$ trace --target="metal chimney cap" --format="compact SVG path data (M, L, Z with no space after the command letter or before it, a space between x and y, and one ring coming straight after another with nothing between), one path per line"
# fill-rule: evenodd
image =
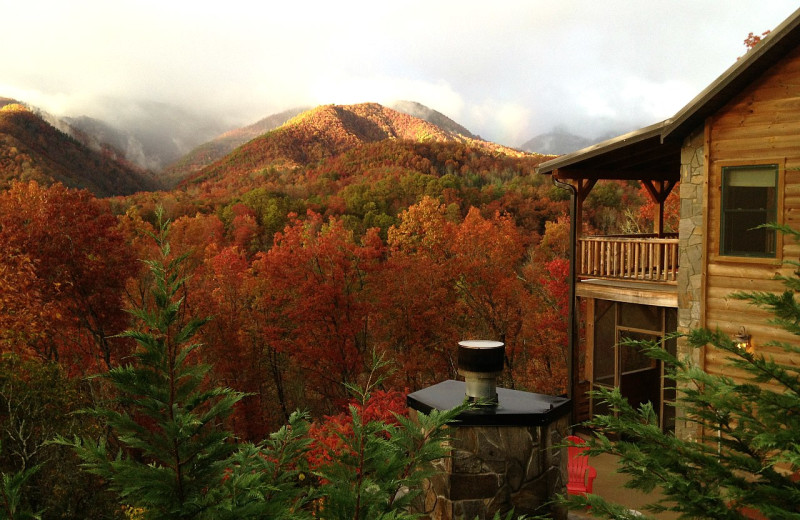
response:
M466 348L479 349L489 349L503 347L504 343L503 342L487 340L467 340L463 341L459 341L459 345Z

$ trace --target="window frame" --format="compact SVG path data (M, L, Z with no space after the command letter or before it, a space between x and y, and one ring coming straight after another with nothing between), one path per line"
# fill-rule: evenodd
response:
M745 254L741 252L725 252L724 242L726 213L725 206L725 171L752 168L770 168L774 170L775 176L775 215L774 222L782 225L783 215L784 181L785 177L784 168L784 159L770 159L755 161L721 161L717 165L716 172L719 180L718 191L719 195L718 204L718 246L713 256L715 260L771 264L778 264L782 263L783 247L783 238L781 233L775 232L775 251L773 255Z

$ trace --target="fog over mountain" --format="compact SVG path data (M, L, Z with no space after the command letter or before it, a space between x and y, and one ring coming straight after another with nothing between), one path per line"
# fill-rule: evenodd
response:
M184 155L198 145L230 129L226 123L218 117L204 114L200 111L192 111L171 104L148 101L123 102L107 99L105 103L116 106L118 110L104 110L105 120L82 115L78 115L64 118L66 122L123 152L127 159L144 168L154 171L159 171Z
M560 155L569 153L586 147L594 143L594 140L582 137L569 133L564 130L555 129L551 132L538 135L527 141L520 146L521 150L533 153L540 153L550 155Z

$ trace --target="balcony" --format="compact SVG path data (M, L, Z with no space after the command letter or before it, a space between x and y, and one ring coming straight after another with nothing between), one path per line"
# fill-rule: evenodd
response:
M577 275L579 279L590 279L667 284L676 284L678 267L678 241L677 234L666 234L661 237L654 235L640 235L592 236L579 238L576 247Z

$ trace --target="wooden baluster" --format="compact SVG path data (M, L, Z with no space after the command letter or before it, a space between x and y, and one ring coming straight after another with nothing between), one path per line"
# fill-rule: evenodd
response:
M632 242L629 241L625 243L626 253L625 252L626 261L626 271L625 276L628 278L632 278L632 252L631 250Z
M609 262L608 253L608 245L605 241L601 243L601 253L602 259L600 263L600 271L599 276L607 276L608 272L608 260Z
M619 254L616 249L619 249L619 243L615 240L611 242L611 270L610 274L612 278L616 278L618 271L617 266L617 262L619 262Z
M593 266L592 261L593 263L592 250L592 243L589 241L584 241L583 245L585 252L586 258L586 262L583 270L583 274L587 276L591 275L592 270Z
M652 249L653 261L652 270L652 274L651 279L654 281L658 281L660 273L659 272L660 263L659 252L659 245L656 241L651 243Z

